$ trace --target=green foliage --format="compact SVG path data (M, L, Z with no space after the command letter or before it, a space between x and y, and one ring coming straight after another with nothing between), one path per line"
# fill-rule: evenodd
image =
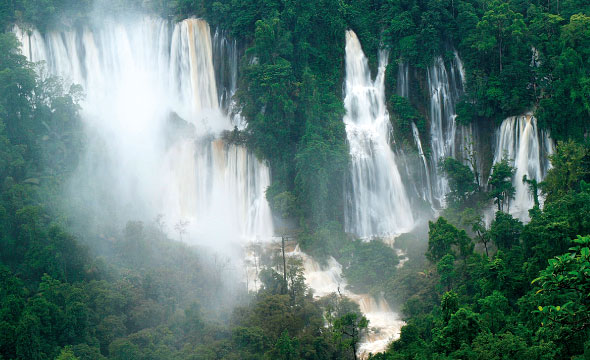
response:
M509 163L508 158L503 158L500 162L496 163L492 166L492 170L488 184L492 188L489 192L489 197L493 199L498 208L498 211L508 211L509 209L510 200L514 198L516 190L512 184L512 178L516 170Z
M322 257L336 256L350 285L359 291L384 292L388 298L400 292L407 324L388 352L373 358L552 359L581 358L588 349L588 239L574 236L590 233L590 184L587 148L566 139L582 140L590 127L590 8L585 1L571 0L544 4L524 1L361 1L191 0L111 1L100 7L94 1L52 0L17 0L0 2L0 25L4 31L15 21L33 24L44 31L64 22L86 25L93 9L104 15L129 10L153 10L179 18L198 15L230 31L247 50L241 62L238 101L249 125L245 131L226 134L230 142L248 145L271 164L273 185L266 192L275 215L298 219L304 231L300 239L301 247ZM218 304L223 273L210 270L191 248L172 243L149 225L131 221L121 234L105 234L110 239L83 239L106 249L107 260L93 258L77 237L67 232L55 198L84 146L78 114L79 88L64 89L59 79L41 78L19 53L14 35L0 34L0 347L1 359L185 359L206 358L249 359L277 358L354 359L359 341L368 324L353 304L336 295L315 302L303 283L300 261L288 262L286 287L281 273L269 267L260 272L262 287L222 325L209 321L225 304ZM500 211L486 231L476 203L478 184L469 167L449 158L442 163L452 188L447 201L459 208L448 221L442 218L429 224L428 263L420 259L418 247L403 246L411 260L399 270L396 252L378 241L364 242L349 240L342 229L343 182L348 164L342 101L344 31L351 27L358 35L374 70L378 50L382 46L390 51L392 61L406 62L419 71L432 64L432 57L442 55L447 62L456 46L464 60L467 79L465 93L457 107L459 123L497 119L531 109L559 144L541 191L546 195L545 207L531 210L531 222L525 225ZM394 94L388 103L402 136L410 138L412 121L423 131L425 79L418 75L412 104ZM509 210L514 172L505 160L493 166L489 186L499 210ZM475 251L470 235L485 245L486 257ZM499 249L488 253L489 240ZM207 313L192 301L197 298Z
M439 164L440 168L440 171L444 172L449 181L449 186L450 190L446 196L446 200L451 207L463 207L469 199L478 189L478 187L475 176L470 167L451 157L447 157Z
M495 0L488 3L488 9L484 14L476 26L476 31L477 37L472 46L480 52L488 56L496 53L498 57L496 62L499 67L499 72L503 71L503 55L511 44L507 44L507 42L520 42L523 35L526 29L522 14L513 11L509 3Z
M370 291L372 287L380 288L380 285L385 283L395 275L399 263L399 259L396 253L391 247L376 239L368 242L357 240L349 243L340 250L339 262L343 267L343 274L354 291L358 293L365 293Z
M547 259L565 253L571 245L571 239L580 234L590 233L590 229L588 216L590 196L589 188L579 192L572 191L552 201L547 201L542 212L534 214L529 224L525 226L521 236L523 244L528 253L528 262L530 278L536 277L536 273L545 267Z
M549 128L556 139L563 140L570 138L581 140L589 127L590 109L588 102L588 97L590 70L588 47L590 40L590 32L588 28L590 24L590 18L587 13L572 14L568 23L564 25L562 18L550 18L551 24L556 24L551 27L545 24L542 34L548 44L541 59L542 63L539 72L545 83L542 84L545 91L540 101L536 114L541 122ZM540 17L539 22L547 21ZM558 28L557 24L563 25Z
M407 134L409 137L412 133L412 129L411 124L414 123L420 131L424 131L426 127L426 123L424 117L419 114L418 112L406 98L394 94L390 96L389 106L397 116L396 122L397 128L401 134ZM395 120L392 117L392 122Z
M571 252L549 260L548 268L540 272L540 276L532 281L539 284L540 288L537 292L539 300L543 302L537 307L548 327L560 327L570 336L574 333L581 331L587 333L590 325L590 300L588 296L590 292L590 237L579 237L572 242L576 245L570 249Z
M352 353L356 360L357 347L362 335L367 328L369 323L365 317L355 313L348 313L335 320L334 324L334 328L337 339L351 349Z
M291 192L287 191L280 191L282 190L279 183L274 183L266 189L266 198L274 214L279 216L284 219L292 218L297 215L297 210L296 203L297 199Z
M440 333L435 334L434 345L435 349L445 354L448 354L460 349L463 344L468 344L472 343L479 333L487 331L481 320L480 316L472 311L464 308L461 308L453 314L450 317L447 324L440 331Z
M588 149L585 145L577 144L571 140L567 142L559 142L555 153L550 156L552 167L548 172L546 177L541 184L541 188L546 197L546 201L551 202L558 199L570 191L579 191L581 182L583 181L590 182L590 156Z
M299 358L298 343L296 339L291 339L288 334L287 330L285 330L277 341L274 348L270 352L272 359L289 360L294 360Z
M428 250L425 256L432 262L437 262L442 259L445 255L450 254L454 256L460 256L465 259L473 250L473 244L464 230L459 230L440 216L435 223L429 221L429 231Z
M513 246L519 244L519 241L523 228L522 222L512 217L512 215L498 211L494 220L491 225L488 233L490 238L499 250L508 250Z
M437 264L437 271L440 278L439 282L442 288L449 290L452 288L453 283L456 279L456 274L454 266L455 262L455 258L453 254L448 254L443 256ZM443 301L446 299L443 295Z

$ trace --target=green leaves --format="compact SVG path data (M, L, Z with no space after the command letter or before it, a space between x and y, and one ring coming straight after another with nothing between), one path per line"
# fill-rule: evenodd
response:
M571 249L571 253L561 255L549 260L547 268L540 273L540 277L534 280L533 283L538 283L541 288L537 293L538 297L543 290L543 299L552 301L552 303L538 306L538 310L548 325L562 327L566 331L579 331L590 325L590 277L590 248L586 245L590 244L590 237L578 237L574 242L579 245Z
M516 170L513 166L511 166L507 158L503 158L500 162L496 163L492 166L492 171L488 182L491 188L489 192L490 198L494 199L494 203L496 203L498 207L498 211L508 210L510 200L514 198L515 194L515 189L512 183L512 178Z
M451 207L461 208L465 206L468 199L478 190L478 187L474 173L468 166L453 158L447 157L439 164L441 172L442 170L448 178L449 182L450 192L446 195L446 199Z
M451 224L446 221L443 217L439 217L435 223L429 221L429 235L428 250L425 256L432 262L437 262L448 254L458 254L465 259L473 250L473 244L464 230L459 230Z

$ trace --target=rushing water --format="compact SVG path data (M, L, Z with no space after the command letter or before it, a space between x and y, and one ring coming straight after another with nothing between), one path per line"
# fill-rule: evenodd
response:
M445 207L444 199L449 190L448 182L444 175L440 173L439 166L441 159L448 157L454 157L471 166L469 159L470 154L474 154L474 140L473 125L463 126L456 122L455 104L464 91L465 75L462 62L456 51L453 58L447 66L441 57L436 57L432 64L427 70L427 78L430 97L429 117L430 129L430 158L427 162L417 125L412 123L412 133L419 157L424 168L421 189L417 189L418 193L422 199L428 202L435 208ZM398 67L397 91L398 95L406 98L410 97L409 81L409 64L404 62ZM478 173L481 173L481 169L477 168Z
M356 35L353 31L346 31L346 72L344 105L346 110L344 120L351 157L350 179L347 191L347 199L345 213L345 222L346 230L363 238L375 236L388 237L411 229L414 221L407 194L398 169L395 155L391 148L391 136L392 128L385 103L384 76L387 60L387 52L380 52L378 73L375 80L372 80L367 60Z
M61 76L65 81L81 84L87 96L82 104L82 114L87 130L88 150L78 175L101 191L85 195L85 201L101 205L108 201L99 194L107 194L117 217L124 221L128 219L151 219L157 214L164 215L170 232L174 232L174 224L187 220L188 237L198 242L232 243L241 239L266 239L273 235L272 219L264 193L271 180L267 166L242 147L224 143L220 137L222 131L232 129L236 120L228 115L237 75L237 56L235 42L230 42L219 32L215 33L213 43L208 23L202 20L188 19L176 24L152 17L139 17L135 20L123 22L106 19L97 25L41 35L38 31L14 29L23 44L22 51L32 61L45 61L49 73ZM214 54L218 65L217 74L214 65Z
M528 220L528 210L534 206L534 200L527 184L523 183L523 175L529 179L533 179L539 182L543 180L550 165L547 157L554 152L553 143L547 132L541 131L537 126L537 119L530 114L506 118L502 123L496 135L496 141L494 155L494 163L501 161L503 157L507 157L516 170L513 180L513 184L516 190L515 197L510 203L509 212L522 220Z
M422 191L422 198L426 201L431 204L433 203L432 190L432 186L431 182L429 169L427 160L423 150L422 144L420 138L418 129L414 122L412 122L412 132L415 144L418 150L418 154L422 162L423 166L423 173L421 187Z
M448 182L446 178L440 174L438 169L441 159L455 156L455 135L456 131L455 112L455 103L458 92L455 82L451 82L446 67L442 58L437 57L427 73L431 99L430 100L430 121L431 151L432 155L431 164L433 195L440 204L444 204L444 197L449 190Z
M401 327L405 324L400 318L399 315L392 310L386 300L381 296L374 296L367 294L356 294L345 288L347 287L346 281L342 278L342 270L341 266L332 256L328 260L327 266L323 267L306 254L301 252L298 247L289 255L301 257L303 264L306 284L314 290L314 297L320 297L335 293L339 293L347 297L358 304L361 311L369 321L369 328L367 333L361 340L358 350L358 355L362 358L366 358L369 353L376 353L385 351L390 342L400 336Z

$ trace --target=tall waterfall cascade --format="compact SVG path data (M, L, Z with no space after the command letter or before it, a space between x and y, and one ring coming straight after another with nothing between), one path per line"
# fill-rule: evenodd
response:
M372 80L368 63L356 34L349 30L346 34L346 71L344 104L346 111L344 118L351 157L350 173L345 210L345 227L347 231L363 238L370 238L374 236L389 237L410 230L414 224L410 203L396 163L396 157L391 148L391 138L392 128L385 102L384 76L389 54L384 51L380 52L378 72L375 81Z
M204 20L188 19L176 24L149 16L126 22L105 19L101 24L41 35L37 30L14 29L22 44L22 52L33 62L45 61L48 74L61 76L66 83L81 84L85 93L81 112L89 141L88 150L78 175L98 185L127 219L153 219L158 213L164 216L170 232L174 233L174 223L186 222L188 237L200 242L212 241L230 243L235 241L270 238L273 234L272 218L264 192L270 182L269 168L243 147L224 143L220 133L237 125L227 111L237 75L237 56L234 45L217 32L212 42L209 25ZM215 74L213 55L230 54L226 72ZM93 196L88 194L87 201L100 204L103 200L99 191ZM230 80L218 80L227 73Z
M513 178L513 185L516 191L515 197L510 203L509 212L524 221L529 220L528 211L534 204L533 196L529 190L528 185L523 182L524 175L529 179L539 182L543 180L550 165L548 157L554 152L554 145L547 132L543 131L538 128L536 119L531 113L519 116L509 117L503 121L497 133L494 154L494 163L500 162L505 156L515 168L515 174Z

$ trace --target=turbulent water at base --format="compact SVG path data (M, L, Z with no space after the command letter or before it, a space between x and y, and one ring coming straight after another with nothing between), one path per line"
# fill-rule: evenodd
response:
M516 190L515 197L510 203L509 212L524 221L529 220L528 211L534 204L534 199L528 188L527 184L523 183L523 175L529 179L533 179L539 182L543 180L550 165L548 157L554 150L554 145L547 132L538 129L536 118L529 114L511 117L504 120L497 132L494 154L494 163L501 161L503 157L507 157L516 170L513 180L513 184Z
M314 290L314 297L320 297L335 293L339 293L347 297L358 304L361 311L369 321L369 328L368 332L361 340L358 350L358 354L362 359L367 358L369 353L376 353L385 351L392 340L399 338L401 327L406 324L400 319L399 315L392 310L382 295L375 297L368 294L356 294L346 289L347 284L342 277L342 270L341 266L334 258L330 257L327 266L323 267L306 254L301 252L298 247L289 256L299 256L303 262L306 284Z
M22 52L33 61L45 61L48 72L62 77L67 82L82 84L86 96L82 104L82 114L87 130L88 150L77 176L101 190L92 195L85 195L84 201L100 204L110 201L121 219L152 219L158 214L164 215L169 231L175 234L174 225L181 221L188 221L186 239L200 243L212 242L229 244L246 239L266 239L273 235L272 217L263 192L270 183L269 169L243 147L223 143L220 135L223 130L232 129L235 124L227 113L235 87L237 60L235 45L216 32L213 43L209 26L205 21L194 19L173 23L156 18L139 16L136 20L121 22L105 19L100 24L42 35L36 30L14 29L23 44ZM214 53L220 67L216 75L213 58Z
M346 72L344 105L346 110L344 120L348 142L350 147L351 161L350 173L345 212L345 227L347 231L363 238L369 238L374 236L389 237L409 230L413 227L414 221L408 198L396 162L395 155L391 148L390 136L392 128L385 103L384 75L387 64L387 52L380 52L378 73L376 79L372 81L368 63L356 34L352 31L346 31Z

